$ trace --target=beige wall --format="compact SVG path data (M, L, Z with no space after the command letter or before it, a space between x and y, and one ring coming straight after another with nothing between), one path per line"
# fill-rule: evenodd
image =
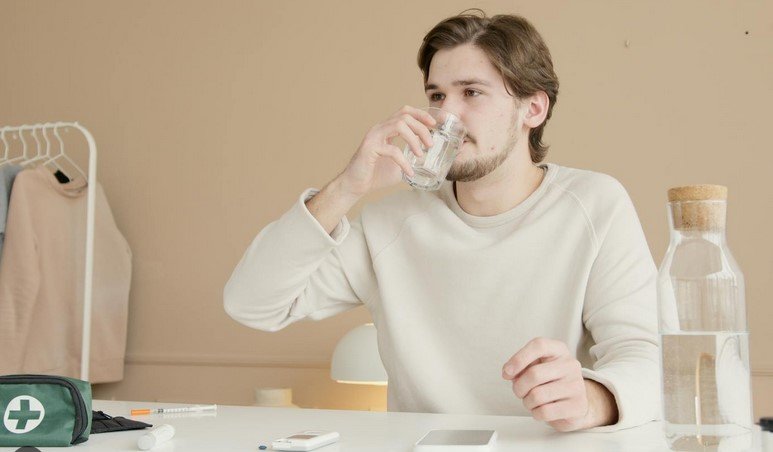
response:
M335 343L348 329L369 319L363 308L323 322L298 324L272 335L241 327L224 314L221 303L222 287L243 251L259 229L282 213L306 186L321 186L344 167L368 127L406 103L424 105L415 55L423 34L440 19L474 5L491 13L512 12L528 16L548 41L562 85L554 117L546 132L552 162L610 173L627 187L637 207L657 263L667 246L664 194L671 185L718 182L730 186L730 244L747 277L756 413L773 413L772 304L773 272L771 164L770 107L773 103L773 2L682 2L366 1L53 1L3 0L0 4L0 125L53 120L78 120L91 129L99 146L99 174L119 225L135 252L125 381L96 388L97 397L108 398L250 404L255 386L291 386L300 406L383 409L385 389L339 386L327 378L327 365Z

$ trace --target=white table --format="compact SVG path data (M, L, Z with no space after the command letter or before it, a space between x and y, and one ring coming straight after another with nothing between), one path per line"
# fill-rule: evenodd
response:
M317 450L321 452L410 452L414 443L430 429L492 429L498 431L497 451L590 451L597 452L668 451L659 423L650 423L643 426L612 433L558 433L546 425L527 417L427 414L247 407L220 405L216 413L195 413L136 416L132 418L156 425L167 423L174 426L177 432L172 440L154 448L153 452L257 451L260 444L270 447L271 440L305 430L332 430L340 432L341 440L337 443ZM144 432L140 430L90 435L88 441L71 449L53 448L39 448L43 451L136 451L137 440ZM186 406L176 404L95 400L92 408L112 415L130 418L130 409ZM755 450L759 450L759 427L755 432ZM0 448L0 451L14 451L18 448Z

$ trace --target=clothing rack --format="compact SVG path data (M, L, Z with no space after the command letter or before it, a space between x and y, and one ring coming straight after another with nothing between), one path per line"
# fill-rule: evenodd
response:
M87 181L87 226L84 285L83 320L82 345L80 379L88 381L89 372L92 298L94 252L94 238L97 149L93 136L85 127L76 122L54 122L50 123L40 123L28 125L0 127L0 137L5 147L5 157L0 161L0 165L6 162L12 162L23 158L25 162L32 160L27 158L27 143L23 136L23 131L29 131L36 143L37 153L34 160L43 160L44 164L53 163L58 157L63 157L83 174L78 165L69 158L64 151L64 144L58 133L61 128L66 129L70 127L81 132L85 136L89 149L88 175L84 175ZM7 159L9 147L6 134L16 132L20 138L23 146L23 157ZM46 131L52 130L60 144L59 153L52 156L49 138ZM45 155L41 151L41 143L35 131L42 132L45 143Z

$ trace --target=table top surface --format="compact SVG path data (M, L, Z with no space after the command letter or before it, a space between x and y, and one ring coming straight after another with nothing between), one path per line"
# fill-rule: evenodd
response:
M161 414L130 416L131 409L187 406L178 404L94 400L92 409L101 410L110 415L137 419L154 425L169 424L177 430L173 439L151 449L159 452L182 451L190 452L207 451L258 451L261 444L270 447L272 440L307 430L326 430L340 432L340 440L336 443L316 450L323 452L361 452L380 451L411 452L415 442L430 429L485 429L498 431L498 440L494 451L624 451L669 451L663 435L661 423L654 422L638 427L611 433L594 433L584 432L558 433L548 426L529 417L382 412L251 407L245 406L219 406L216 412ZM89 435L89 440L77 446L72 450L89 451L137 451L137 439L149 429ZM754 450L759 450L759 428L754 428ZM60 448L43 447L42 451L64 450ZM10 451L18 448L0 448L0 451Z

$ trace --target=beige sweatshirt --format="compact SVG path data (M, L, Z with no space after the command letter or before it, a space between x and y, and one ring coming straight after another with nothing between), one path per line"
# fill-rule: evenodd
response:
M82 178L62 185L46 167L23 170L16 176L11 195L4 248L0 265L0 373L38 373L80 377L83 288L85 255L87 186ZM90 381L96 383L122 380L126 339L128 300L131 272L131 252L126 241L117 228L102 188L98 183L96 192L92 327L91 338Z
M360 218L350 224L346 217L329 236L303 204L316 190L306 190L288 212L259 232L233 273L224 290L225 310L237 321L254 328L273 332L303 318L321 319L365 303L377 328L380 354L389 377L388 406L390 410L447 413L530 415L500 373L504 363L531 339L544 336L565 342L584 366L583 375L606 386L615 396L620 414L618 424L597 430L612 430L641 424L658 417L660 407L655 266L632 202L619 181L602 174L547 164L547 172L539 188L514 209L495 216L480 217L467 214L458 204L449 181L438 192L401 191L363 208Z

